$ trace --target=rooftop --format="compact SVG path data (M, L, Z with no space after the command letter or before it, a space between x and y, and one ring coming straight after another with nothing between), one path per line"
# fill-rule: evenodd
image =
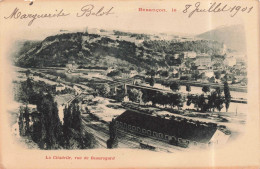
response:
M55 87L65 87L63 85L59 84Z
M147 114L140 113L130 110L129 109L115 119L118 120L118 121L136 126L149 130L154 131L161 133L162 133L179 138L190 140L203 143L207 143L211 139L215 132L216 132L217 128L215 125L210 125L208 126L204 124L200 124L200 122L190 121L186 119L174 118L176 119L166 118L160 117Z

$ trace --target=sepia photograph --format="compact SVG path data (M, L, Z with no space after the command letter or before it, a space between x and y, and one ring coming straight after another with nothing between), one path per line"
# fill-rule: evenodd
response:
M204 1L200 2L192 1L186 2L168 1L163 3L143 1L139 3L117 1L88 1L84 2L56 1L52 3L41 0L16 3L0 3L2 25L7 24L1 30L1 101L1 118L0 136L3 147L0 158L0 164L9 169L17 168L18 164L23 168L86 168L131 168L203 167L207 168L218 167L250 167L257 168L259 164L259 123L259 55L259 31L256 21L251 21L247 18L258 18L257 3L247 1L213 2Z
M17 74L13 81L14 91L14 98L19 108L12 112L13 120L12 128L15 136L29 148L44 149L81 149L104 148L119 148L146 149L154 151L176 152L196 148L209 148L213 146L220 146L239 138L246 123L247 107L247 61L243 25L232 25L219 27L201 34L192 36L177 35L164 33L154 34L126 32L118 30L109 30L93 28L87 28L82 32L71 32L67 30L60 30L59 34L49 36L42 40L35 41L25 40L16 42L14 47L17 51L13 56L13 64Z

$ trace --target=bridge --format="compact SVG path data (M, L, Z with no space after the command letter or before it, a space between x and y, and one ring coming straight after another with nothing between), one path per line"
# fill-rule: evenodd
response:
M136 85L134 84L136 79L140 79L143 77L136 77L136 76L131 78L125 79L121 79L113 80L105 79L97 77L93 77L93 79L99 80L101 84L106 83L110 86L111 90L112 88L116 91L118 87L123 87L123 88L125 91L126 94L128 91L128 89L132 88L144 90L151 90L157 92L173 94L180 94L184 96L186 96L189 94L181 92L176 92L164 89L162 89L154 87L146 86ZM247 99L241 98L236 98L232 97L231 100L231 102L238 103L247 104ZM78 97L80 96L76 96L74 99L69 102L69 104ZM193 95L195 94L190 94Z
M167 93L176 94L180 94L186 96L189 94L181 92L176 92L164 89L162 89L154 87L147 86L135 85L136 76L128 79L122 79L114 81L112 80L107 80L111 83L109 84L111 88L115 88L115 91L118 86L123 86L124 89L127 94L127 87L132 88L144 90L150 90L158 92ZM232 97L231 100L231 102L238 103L247 104L247 99L243 98L236 98ZM138 78L140 78L139 76ZM194 95L193 93L192 95Z

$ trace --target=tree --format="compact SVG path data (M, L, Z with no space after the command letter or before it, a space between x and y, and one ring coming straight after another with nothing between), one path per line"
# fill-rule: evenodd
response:
M61 123L59 118L58 113L57 103L54 102L54 99L51 94L46 94L48 95L43 95L41 100L37 105L37 109L41 115L41 121L43 129L41 130L46 130L46 134L44 134L43 133L42 138L47 147L45 148L50 149L54 149L58 148L59 144L61 143L62 133Z
M178 82L174 81L172 84L171 82L170 89L175 92L179 90L180 88L180 84Z
M202 89L203 92L206 93L210 92L210 88L207 84L206 86L203 86Z
M178 108L178 111L182 106L183 108L183 104L185 100L183 96L180 94L177 95L176 104Z
M164 107L169 104L170 104L170 94L165 92L156 92L155 98L158 98L156 99L156 103L157 103L164 106Z
M233 77L232 80L232 84L235 84L236 82L236 77Z
M199 97L200 96L196 95L192 97L192 103L194 104L194 108L196 108L198 112L199 110Z
M111 77L117 76L121 76L122 72L119 70L115 70L110 72L106 75L108 76Z
M66 106L64 109L63 114L64 112L63 125L63 130L64 140L64 144L65 148L69 147L69 144L68 143L70 138L69 129L70 127L71 129L72 123L72 119L71 108L69 105L68 109Z
M28 68L25 72L27 78L29 78L30 74L31 74L31 70L29 69Z
M81 112L80 114L79 105L76 103L75 102L72 106L72 124L71 128L72 128L79 132L80 134L82 130L81 126L82 126Z
M186 64L184 65L188 68L191 68L191 64L192 62L190 58L187 58L187 59L184 64Z
M206 77L206 76L205 72L203 72L199 75L201 79L205 79Z
M93 136L94 135L85 131L81 131L83 132L79 133L79 138L77 138L78 144L79 144L78 148L83 149L89 149L94 148L97 142L95 139L95 137Z
M169 99L170 100L169 103L172 107L177 106L178 108L178 109L183 106L183 103L184 101L181 95L182 94L170 94Z
M42 133L43 135L42 130L42 125L40 121L35 121L32 126L32 130L33 132L31 134L32 139L34 142L39 143L41 141Z
M148 102L152 101L153 93L151 90L142 90L143 95L142 96L142 100L144 103L148 103Z
M110 92L110 88L108 84L107 83L103 84L99 89L99 92L102 96L107 97Z
M191 91L191 87L188 83L186 86L186 91L189 93Z
M186 105L189 106L191 105L192 101L192 97L193 96L189 95L188 94L187 99Z
M212 77L207 80L211 83L215 83L215 79L213 75Z
M65 106L64 113L64 117L63 132L64 144L64 148L70 149L77 148L82 149L89 148L93 148L95 144L95 139L93 135L82 130L82 123L80 111L79 106L77 102L73 102L68 108L66 107Z
M220 71L218 71L214 72L214 74L216 79L220 79L221 73Z
M206 100L203 94L199 96L198 99L198 107L202 110L200 111L205 112L207 109L207 105Z
M150 75L151 77L155 76L156 72L156 71L152 69L148 71L147 70L146 75Z
M21 86L20 86L18 98L20 102L21 101L26 104L31 103L32 105L32 101L34 101L34 99L32 99L32 97L34 94L35 93L33 87L33 81L28 77L26 81L21 82Z
M139 104L142 100L142 97L143 93L139 90L135 89L131 89L129 93L129 99L134 102L139 102Z
M223 107L224 99L223 97L219 95L219 97L218 95L215 101L215 105L218 111L220 112Z
M192 78L194 78L196 80L200 78L200 75L198 70L195 70L192 74Z
M214 90L216 91L218 95L221 95L221 91L222 92L220 87L218 87Z
M29 117L30 113L29 115L29 109L27 104L24 110L25 125L25 134L28 135L30 134L29 124L30 120Z
M154 77L151 77L149 81L150 86L152 86L153 87L155 83L155 81Z
M228 111L231 100L231 98L229 86L226 80L224 83L224 93L225 99L226 113Z
M170 76L169 75L169 72L166 70L161 72L161 76L166 77Z
M213 113L216 107L217 92L215 91L214 91L212 92L211 93L208 97L208 107L210 110L211 108Z
M116 148L118 144L117 138L116 134L115 121L113 118L109 125L109 135L110 137L107 141L107 148Z
M116 96L115 94L113 98L118 101L121 102L123 101L126 95L124 91L125 90L119 89L117 89L116 94Z
M22 106L20 106L19 111L19 123L18 121L19 127L19 132L21 136L25 136L26 130L25 131L24 118L24 110Z

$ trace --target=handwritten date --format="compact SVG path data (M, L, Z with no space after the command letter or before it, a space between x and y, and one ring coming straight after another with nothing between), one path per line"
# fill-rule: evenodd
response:
M249 13L252 11L253 7L241 6L238 5L230 6L226 4L220 3L213 2L215 3L210 3L210 4L209 8L205 8L201 7L201 2L196 2L194 5L190 4L185 5L185 10L184 8L183 13L187 13L189 18L193 16L196 13L203 13L207 12L212 13L222 13L220 12L230 13L230 16L233 17L237 15L239 13L237 12L242 12Z

